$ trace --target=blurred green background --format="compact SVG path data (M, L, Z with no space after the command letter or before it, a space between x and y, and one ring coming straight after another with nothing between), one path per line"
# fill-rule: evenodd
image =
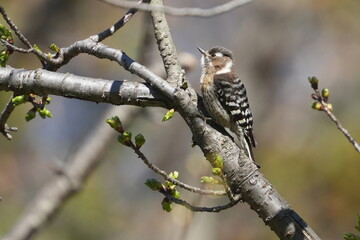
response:
M360 140L360 24L360 2L352 0L285 0L258 0L226 14L210 18L178 17L169 16L168 20L178 51L190 53L200 59L196 46L208 49L216 45L225 46L234 52L237 72L246 85L255 121L255 132L259 146L254 152L265 176L288 202L322 239L340 239L343 232L354 231L356 216L360 211L360 156L325 114L311 109L311 89L307 80L308 75L320 78L320 87L331 88L330 102L334 105L334 112L355 139ZM278 239L245 203L218 214L192 213L177 205L171 213L163 212L160 203L163 197L149 189L143 184L148 177L156 177L130 150L118 144L114 136L114 143L106 154L106 160L90 179L80 194L70 200L46 229L40 232L37 239L214 239ZM13 134L12 142L0 137L0 196L4 199L0 203L0 237L9 231L26 206L53 175L51 166L59 162L66 162L70 154L77 150L81 142L100 120L105 125L102 114L109 106L54 96L49 108L54 117L46 120L38 118L26 124L24 117L30 105L19 106L10 119L10 126L19 126L19 132ZM45 50L52 42L62 47L101 31L121 17L125 11L95 0L0 0L9 15L31 42ZM191 133L179 116L168 122L161 122L165 109L144 109L139 117L128 123L134 134L141 132L148 140L143 150L150 160L169 172L178 169L182 181L198 186L200 176L209 174L210 168L199 149L191 147ZM114 63L81 54L58 71L79 75L112 79L136 79ZM145 13L138 13L128 24L105 43L121 49L136 60L142 55L139 51L143 36ZM8 63L13 67L32 69L41 67L35 57L14 53ZM204 1L196 0L170 1L165 4L180 7L210 7L226 2L218 0ZM182 191L182 196L189 201L204 205L215 205L223 202L215 198L200 198ZM200 66L187 76L199 93ZM12 93L0 92L0 109L4 107ZM153 43L151 65L161 60Z

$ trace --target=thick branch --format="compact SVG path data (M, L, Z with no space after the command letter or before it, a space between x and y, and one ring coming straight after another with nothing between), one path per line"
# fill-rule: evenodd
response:
M320 239L313 231L286 202L279 194L276 190L264 177L258 170L255 164L247 157L245 146L237 146L230 138L215 130L205 123L203 119L198 115L198 111L192 102L188 94L183 91L176 91L175 98L178 105L178 110L187 123L193 134L193 140L202 150L205 156L210 156L218 153L222 158L224 163L224 174L233 193L241 194L243 201L249 204L250 206L277 235L281 239Z
M87 101L109 103L116 105L132 105L144 107L154 106L155 107L167 107L168 99L161 94L146 83L124 81L108 80L78 76L67 73L66 74L47 71L42 69L33 70L15 69L9 67L5 68L0 68L0 90L11 91L19 93L31 93L39 95L44 95L46 94L62 96L70 98L75 98Z
M164 65L167 75L167 81L173 86L177 86L181 85L182 75L182 71L181 66L179 61L174 43L171 36L169 27L164 13L159 11L152 11L151 15L154 28L154 32L160 54L163 60ZM151 6L158 6L162 7L163 5L162 0L151 0Z
M74 43L70 47L66 48L62 48L60 51L60 56L52 61L51 63L48 63L47 70L55 71L62 66L70 61L74 57L82 53L86 53L97 57L102 59L106 59L117 62L121 66L125 69L143 79L158 90L171 99L176 89L144 66L136 62L128 56L123 51L116 49L110 47L98 42L91 37Z

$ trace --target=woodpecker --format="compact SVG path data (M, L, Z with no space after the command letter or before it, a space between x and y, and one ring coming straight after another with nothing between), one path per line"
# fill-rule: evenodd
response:
M253 132L253 119L248 100L245 87L241 80L236 74L234 70L234 59L231 51L223 47L216 46L207 51L204 50L199 47L198 48L202 55L201 59L202 73L200 81L201 89L204 105L213 120L218 124L229 129L236 134L238 138L246 148L248 157L254 161L252 151L252 147L256 147L257 144ZM242 141L245 137L246 142Z

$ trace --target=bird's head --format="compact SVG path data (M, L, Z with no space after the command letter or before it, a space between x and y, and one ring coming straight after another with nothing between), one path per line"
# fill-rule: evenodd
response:
M233 70L234 63L233 62L233 55L231 51L223 47L216 46L207 51L203 50L199 46L198 49L202 55L201 62L201 64L203 68L203 70L208 71L215 72L213 73L218 74L227 73Z

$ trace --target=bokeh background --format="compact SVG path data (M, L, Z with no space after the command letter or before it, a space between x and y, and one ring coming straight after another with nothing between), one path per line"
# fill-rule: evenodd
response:
M254 152L265 176L288 202L323 239L340 239L343 232L354 231L356 216L360 211L360 156L325 114L311 109L311 89L307 80L308 75L320 78L320 87L331 88L330 102L334 105L334 112L356 139L360 140L360 2L352 0L273 0L257 0L229 13L211 18L177 17L168 16L168 20L178 52L187 52L200 59L196 46L208 49L216 44L224 46L234 51L237 72L247 87L255 122L255 131L259 146ZM205 239L278 239L245 203L217 214L193 213L177 205L171 213L163 212L160 203L163 196L150 190L143 184L147 178L156 177L130 150L118 144L115 135L102 164L91 177L80 194L68 201L51 224L38 235L37 239ZM45 120L38 118L26 124L24 117L31 105L20 105L9 120L10 125L20 127L11 142L0 137L0 237L9 231L27 205L54 174L51 166L67 161L97 124L106 124L103 114L109 106L54 96L49 108L55 117ZM62 47L101 31L121 17L125 11L95 0L0 0L9 15L27 37L45 51L52 42ZM179 170L181 180L200 187L199 177L210 173L210 167L197 147L191 148L191 133L179 115L169 122L161 122L165 109L141 109L141 114L125 126L135 134L141 132L148 140L143 150L151 161L167 171ZM112 62L81 55L59 70L79 75L112 79L139 80ZM104 43L123 50L134 59L142 58L141 47L148 18L145 13L138 13L125 27ZM35 57L14 53L8 63L11 67L34 69L41 66ZM180 7L210 7L226 2L219 0L185 0L181 1L169 0L165 4ZM189 201L201 205L215 205L225 202L221 199L200 197L182 191L182 196ZM200 66L187 76L199 93ZM149 66L161 61L154 43L152 47ZM0 92L0 109L4 107L12 93Z

